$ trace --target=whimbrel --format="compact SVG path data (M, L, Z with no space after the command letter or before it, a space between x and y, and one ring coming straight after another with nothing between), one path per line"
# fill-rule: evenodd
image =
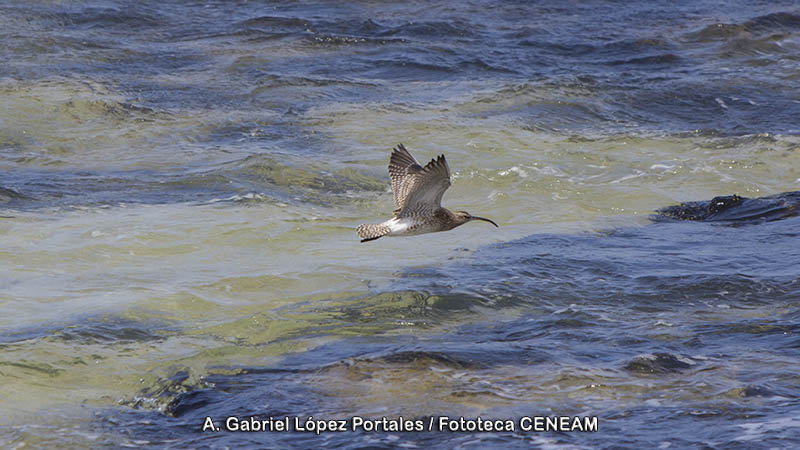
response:
M392 152L388 168L394 197L394 217L380 224L363 224L356 227L362 243L386 236L406 236L450 230L472 220L481 220L499 226L492 220L472 215L464 211L451 211L441 206L442 196L451 184L450 179L450 171L444 155L432 160L424 167L419 164L403 145L399 144Z

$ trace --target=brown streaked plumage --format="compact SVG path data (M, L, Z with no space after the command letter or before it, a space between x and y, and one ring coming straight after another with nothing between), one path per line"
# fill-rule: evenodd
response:
M418 163L403 145L399 144L392 152L388 168L394 197L394 218L379 224L362 224L357 227L357 231L363 242L374 240L384 236L405 236L450 230L472 220L482 220L498 226L493 220L471 215L464 211L451 211L441 206L441 198L450 185L450 171L444 155L440 155L423 167Z

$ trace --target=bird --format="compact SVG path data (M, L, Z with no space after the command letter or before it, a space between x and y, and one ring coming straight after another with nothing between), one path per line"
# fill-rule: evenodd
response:
M472 215L465 211L452 211L441 206L441 200L444 193L451 185L450 170L444 155L440 155L422 167L401 142L392 152L388 167L394 199L393 218L378 224L361 224L356 229L362 243L375 240L385 236L407 236L451 230L472 220L481 220L499 227L495 222L489 219Z

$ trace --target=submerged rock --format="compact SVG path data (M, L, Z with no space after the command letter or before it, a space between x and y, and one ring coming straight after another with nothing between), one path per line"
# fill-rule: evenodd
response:
M22 194L10 189L0 187L0 202L7 202L24 198Z
M710 222L728 222L732 225L739 225L752 224L789 218L799 215L798 207L800 203L800 191L793 191L770 196L755 198L750 198L733 195L716 197L709 201L703 201L687 202L657 210L653 219L657 221L671 219Z
M632 373L641 374L659 374L678 373L695 365L694 361L684 357L662 352L651 354L640 355L632 359L624 368Z

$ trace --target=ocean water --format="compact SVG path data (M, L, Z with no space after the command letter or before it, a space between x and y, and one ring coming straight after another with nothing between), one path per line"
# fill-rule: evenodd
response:
M800 229L795 193L720 215L656 214L673 205L731 195L754 198L800 190L800 11L796 1L594 2L423 2L99 1L9 0L0 5L0 446L6 448L794 448L800 441ZM501 228L473 222L450 232L358 243L355 226L387 219L393 207L386 168L391 148L402 141L421 162L446 153L454 178L443 205L493 219ZM226 432L225 418L351 420L420 420L424 431ZM520 430L522 417L597 417L597 432ZM516 429L486 432L428 430L441 417L511 421ZM221 431L202 430L208 416Z

